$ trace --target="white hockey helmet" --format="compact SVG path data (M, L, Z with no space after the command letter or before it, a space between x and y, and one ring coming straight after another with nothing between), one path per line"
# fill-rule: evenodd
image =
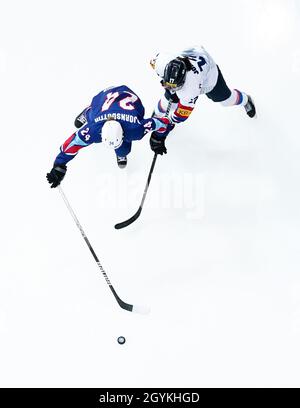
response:
M121 146L123 139L124 135L123 134L123 130L121 125L118 121L110 119L105 122L102 128L101 136L102 140L102 143L108 148L117 149Z

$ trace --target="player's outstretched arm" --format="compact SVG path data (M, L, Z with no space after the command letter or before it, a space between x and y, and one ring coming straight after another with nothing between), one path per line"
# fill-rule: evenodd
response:
M86 125L71 136L64 142L60 149L60 152L56 158L53 167L49 173L47 173L47 179L52 188L56 188L61 182L66 174L67 168L66 164L74 158L82 148L88 146L95 142L91 136L89 127Z
M165 141L169 133L173 130L175 125L172 123L168 117L164 117L162 118L154 118L154 120L158 120L162 122L165 126L166 127L163 126L159 129L153 132L152 133L150 139L150 146L152 151L156 154L162 155L167 153L167 150L165 145Z
M171 120L167 117L157 118L159 117L154 117L147 119L143 119L141 122L141 134L142 132L140 139L150 132L155 132L161 135L163 135L166 133L170 131L170 125L172 128Z

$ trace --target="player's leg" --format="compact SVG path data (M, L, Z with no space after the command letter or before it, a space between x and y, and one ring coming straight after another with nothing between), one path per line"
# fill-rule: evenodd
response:
M218 78L217 83L213 90L205 95L209 98L215 102L220 102L224 107L235 106L240 106L244 107L248 116L252 118L256 115L256 111L255 106L251 97L245 93L240 91L236 89L231 90L227 85L223 76L218 66Z
M123 142L121 146L117 149L115 151L117 159L117 163L120 169L121 168L122 169L126 167L127 165L127 155L130 153L131 149L132 143L125 140L123 140Z

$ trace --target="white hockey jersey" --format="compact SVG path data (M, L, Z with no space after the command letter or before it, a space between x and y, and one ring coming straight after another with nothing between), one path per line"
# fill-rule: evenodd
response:
M185 83L181 89L176 91L176 94L180 101L181 106L189 108L190 112L194 107L198 96L212 91L216 84L218 79L218 69L216 64L213 59L203 47L199 46L200 47L192 47L184 50L176 54L172 53L158 53L155 58L151 60L151 65L152 65L159 77L163 78L165 67L170 61L178 57L188 57L189 60L193 69L187 72Z

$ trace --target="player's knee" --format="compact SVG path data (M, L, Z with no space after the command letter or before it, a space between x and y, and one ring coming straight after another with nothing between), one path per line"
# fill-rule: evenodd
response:
M247 95L242 92L241 92L238 90L235 89L231 91L231 93L230 97L220 103L225 107L228 107L233 106L240 105L244 106L247 102Z
M219 102L225 107L229 107L235 105L236 99L237 99L236 92L234 89L232 92L231 90L231 94L226 100Z

